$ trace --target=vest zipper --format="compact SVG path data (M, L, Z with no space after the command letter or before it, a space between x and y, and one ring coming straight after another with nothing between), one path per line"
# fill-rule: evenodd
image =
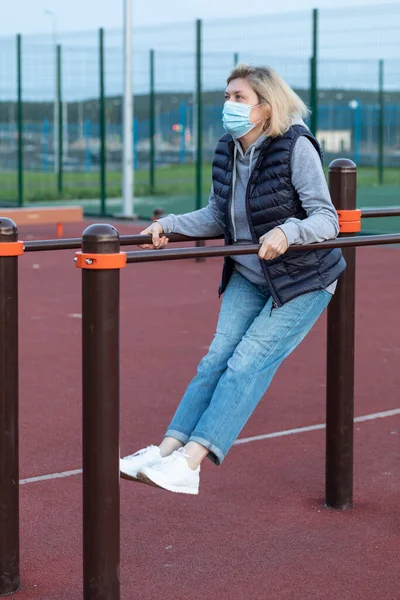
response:
M252 177L254 173L260 166L263 158L262 154L270 144L272 140L268 140L268 143L262 146L260 150L260 154L247 185L246 192L246 198L245 203L246 209L246 213L249 225L253 238L253 242L257 244L259 241L256 236L255 230L252 222L249 203L250 199L250 186ZM264 262L264 260L260 260L264 274L267 280L268 285L274 302L277 308L283 305L282 304L277 296L274 288L267 268Z

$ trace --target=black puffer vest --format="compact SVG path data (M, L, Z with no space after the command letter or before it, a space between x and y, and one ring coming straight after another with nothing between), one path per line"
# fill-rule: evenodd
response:
M248 183L246 195L246 210L254 244L258 242L260 237L275 227L282 224L291 216L302 220L307 216L301 204L298 194L291 182L291 156L295 143L299 136L305 135L310 139L322 158L321 150L318 142L304 126L294 125L282 136L266 139L260 150L259 156ZM260 260L268 286L276 304L280 306L298 296L315 290L324 289L334 282L344 270L346 265L340 249L289 252L271 261ZM234 156L234 143L230 134L226 134L218 142L213 163L212 174L214 194L218 206L223 216L224 235L226 244L232 243L229 220ZM220 295L224 292L234 269L234 262L230 257L226 257L219 291Z

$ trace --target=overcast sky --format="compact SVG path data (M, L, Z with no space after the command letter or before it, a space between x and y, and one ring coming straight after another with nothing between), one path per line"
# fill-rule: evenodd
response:
M398 4L399 0L287 0L282 4L264 0L178 0L132 0L133 12L133 24L139 26L184 21L191 21L197 18L211 19L216 18L225 18L283 12L289 12L343 6ZM45 14L45 9L55 11L57 28L61 32L94 30L99 27L120 28L122 21L123 0L16 0L12 1L2 0L7 7L3 8L0 23L0 35L13 35L18 32L24 34L49 33L53 25L50 16Z

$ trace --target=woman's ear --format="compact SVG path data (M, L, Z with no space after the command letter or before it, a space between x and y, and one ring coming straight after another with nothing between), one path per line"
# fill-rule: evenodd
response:
M263 106L263 116L264 120L262 126L263 131L265 131L267 129L268 125L271 115L271 108L269 104Z
M271 115L271 107L269 104L265 104L263 107L264 116L267 122L270 119Z

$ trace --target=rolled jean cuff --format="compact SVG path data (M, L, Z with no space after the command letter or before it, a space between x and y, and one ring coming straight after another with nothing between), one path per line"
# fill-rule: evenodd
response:
M223 461L225 456L217 446L205 439L201 437L194 435L196 436L190 436L189 440L200 444L210 451L207 456L212 462L218 466L220 466Z
M189 439L189 435L183 433L176 430L170 429L166 432L164 437L171 437L176 439L184 444L186 444Z

